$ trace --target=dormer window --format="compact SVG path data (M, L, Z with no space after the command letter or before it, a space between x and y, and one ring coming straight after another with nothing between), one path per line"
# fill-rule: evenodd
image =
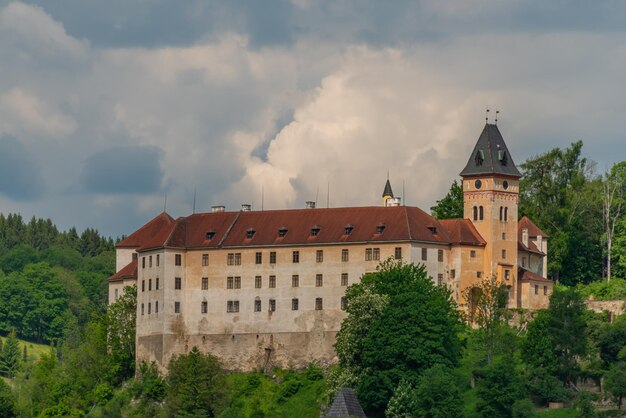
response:
M478 150L475 156L475 162L477 166L481 166L483 164L484 160L484 152L481 148L480 150Z
M206 232L206 240L212 240L214 238L215 234L215 232L213 231L210 231Z
M349 224L344 227L344 235L349 235L352 231L354 229L353 225Z
M508 159L507 156L506 151L502 150L499 150L498 153L498 158L501 164L502 165L506 166L507 164Z
M378 234L382 234L386 226L385 225L381 223L382 224L377 225L376 229L376 233Z
M288 231L286 227L281 227L278 232L278 236L280 237L284 237L286 235L287 231Z
M256 231L252 228L251 228L246 231L246 237L249 239L253 237Z
M311 236L316 236L318 235L320 231L320 227L319 226L315 226L311 228Z
M437 228L433 226L429 226L431 227L428 227L429 231L434 235L437 234Z

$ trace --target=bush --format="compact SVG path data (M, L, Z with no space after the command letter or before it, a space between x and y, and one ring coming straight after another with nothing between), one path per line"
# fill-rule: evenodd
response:
M534 408L533 404L530 400L526 399L516 400L512 407L512 418L530 418L535 417Z
M2 378L0 378L0 417L5 417L9 418L17 416L15 406L15 400L11 391L10 387L6 384Z

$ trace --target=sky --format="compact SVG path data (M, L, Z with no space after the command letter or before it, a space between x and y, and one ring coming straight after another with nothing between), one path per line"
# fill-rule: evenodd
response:
M498 125L516 163L583 139L583 152L601 172L626 156L626 25L626 3L621 1L467 0L449 1L307 0L223 1L111 0L104 2L65 0L24 2L0 0L0 212L52 219L61 229L96 227L102 234L115 237L130 233L166 208L174 218L192 213L195 193L196 212L208 212L213 204L237 211L243 202L259 209L303 208L306 200L316 200L321 207L380 205L387 172L397 196L404 194L404 203L427 209L443 197L466 163L485 122L485 109L500 110Z

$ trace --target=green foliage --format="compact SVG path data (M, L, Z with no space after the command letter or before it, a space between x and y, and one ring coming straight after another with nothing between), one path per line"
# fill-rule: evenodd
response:
M0 379L0 417L7 418L11 418L17 416L16 412L15 403L15 399L11 391L11 389L5 382L1 377Z
M618 316L613 323L601 322L592 329L592 337L599 350L600 358L602 359L604 368L608 369L610 365L618 361L620 352L626 345L626 315Z
M626 365L623 361L613 365L612 366L605 376L605 389L613 398L619 409L621 408L623 398L626 397Z
M110 305L106 317L107 334L110 354L112 364L117 368L117 373L121 379L129 378L134 375L135 367L135 340L136 332L137 292L135 286L126 286L118 300L114 303Z
M164 398L166 390L166 385L165 381L158 371L157 364L153 362L149 364L144 361L140 364L137 377L134 383L132 391L133 395L137 398L155 401L160 401Z
M458 334L461 328L460 316L447 288L434 285L427 275L424 267L390 260L382 263L377 272L364 275L360 283L350 286L346 292L348 317L344 322L337 338L336 349L342 368L355 377L357 394L369 416L381 416L396 387L402 379L415 383L425 369L439 363L449 366L455 366L460 358L461 346Z
M455 180L454 180L447 195L442 199L437 201L436 205L430 208L433 216L437 219L454 219L463 218L464 213L463 202L463 195L462 184L460 184Z
M532 418L536 416L534 412L534 408L533 404L530 400L526 399L521 399L514 402L512 406L512 418Z
M450 369L440 364L437 364L432 367L424 371L416 388L414 405L417 417L424 418L438 418L457 417L462 415L463 408L461 394L457 385L455 377Z
M0 354L0 374L10 377L14 377L19 370L21 365L21 351L19 347L19 343L15 335L15 331L11 331L8 337L4 342Z
M564 150L557 148L526 161L521 167L523 175L520 181L520 215L526 215L544 230L550 237L550 253L548 269L550 274L565 284L571 285L580 282L591 282L602 275L602 249L601 240L603 231L602 222L602 183L599 177L593 175L593 167L581 154L583 144L580 140Z
M487 366L480 372L476 392L478 398L478 402L476 406L477 411L481 416L488 417L511 417L514 403L518 400L523 399L525 395L522 383L515 369L510 363L502 360L498 360L492 364Z
M583 391L579 395L575 401L574 405L576 412L576 418L595 418L599 415L596 412L592 402L595 398L593 394Z
M417 408L415 404L416 396L414 387L406 380L402 380L395 389L392 396L389 401L385 413L385 417L390 418L411 418L417 416Z
M603 280L593 282L586 284L578 284L575 289L586 299L592 296L596 300L621 300L626 299L626 279L618 278L613 278L609 281Z
M169 387L166 399L168 411L173 415L182 416L191 416L214 417L225 408L228 400L225 377L218 359L209 354L202 354L197 347L193 347L189 354L176 356L169 362L167 381Z

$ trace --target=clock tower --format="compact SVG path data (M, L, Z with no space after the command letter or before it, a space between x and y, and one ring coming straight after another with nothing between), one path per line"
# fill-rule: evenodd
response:
M518 247L518 201L520 173L515 165L497 125L487 123L484 128L474 148L467 164L460 174L463 179L463 192L464 218L470 219L486 242L484 257L484 277L495 275L508 289L508 307L518 307L517 251Z

